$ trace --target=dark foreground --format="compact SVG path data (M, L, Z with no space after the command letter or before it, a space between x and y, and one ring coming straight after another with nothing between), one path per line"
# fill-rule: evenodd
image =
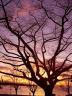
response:
M32 96L30 95L20 95L8 94L0 94L0 96Z

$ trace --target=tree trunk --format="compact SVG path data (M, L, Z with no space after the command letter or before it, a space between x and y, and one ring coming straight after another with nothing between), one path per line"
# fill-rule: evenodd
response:
M17 89L15 89L16 93L17 96Z
M53 93L48 91L50 90L45 90L45 96L54 96L56 95L52 94Z
M33 91L33 96L34 96L35 91L34 93Z
M50 87L52 86L45 88L44 91L45 92L45 96L55 96L55 94L53 94L53 88Z
M55 94L53 94L53 89L55 85L55 82L51 82L50 85L47 85L47 82L42 81L44 82L41 81L37 83L39 84L38 85L44 90L45 94L45 96L55 96Z
M46 92L45 95L46 96L55 96L55 94L50 93Z

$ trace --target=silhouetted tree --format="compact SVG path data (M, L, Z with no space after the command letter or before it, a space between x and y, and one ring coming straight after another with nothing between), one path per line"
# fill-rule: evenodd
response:
M0 78L0 81L2 84L3 80L2 75ZM0 89L4 88L3 87L0 83Z
M72 95L70 93L72 85L71 87L72 76L71 78L72 70L69 70L69 71L63 74L62 74L64 78L63 80L65 81L65 86L60 87L62 88L63 91L63 88L65 92L66 91L68 95Z
M9 76L10 79L11 77L11 80L14 84L12 86L15 90L15 94L18 95L18 91L20 87L17 83L19 83L20 82L18 77L13 76ZM11 73L14 74L18 75L18 72L15 70L19 69L16 67L15 68L14 67L12 71L11 69Z
M33 96L35 96L35 93L37 89L37 85L35 84L31 81L30 80L29 85L28 87L31 92L32 92Z
M27 6L21 6L18 4L22 4L24 3L19 1L19 3L15 2L17 0L0 0L0 11L1 9L0 16L0 22L1 28L5 29L5 31L3 30L1 30L0 34L0 45L2 45L1 49L2 49L0 53L3 55L4 60L2 59L1 58L0 62L11 65L12 66L20 66L20 69L17 70L22 73L20 74L22 75L14 75L10 73L6 73L7 74L8 74L19 77L28 79L29 80L33 81L44 90L45 94L45 96L52 96L53 89L55 85L59 80L58 81L58 76L62 74L64 72L72 68L72 59L71 61L72 53L72 31L71 33L72 27L72 4L72 0L34 0L33 2L29 2ZM30 76L24 71L27 70L28 70L30 74ZM5 72L0 71L1 73L5 73ZM14 63L11 62L14 61ZM15 4L15 8L14 6ZM24 11L24 15L23 13Z

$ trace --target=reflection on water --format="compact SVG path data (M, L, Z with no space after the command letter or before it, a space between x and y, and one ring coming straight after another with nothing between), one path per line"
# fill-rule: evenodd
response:
M15 91L13 86L9 86L5 85L7 86L2 86L2 88L0 90L0 94L15 94ZM18 95L29 95L27 96L31 95L32 95L32 94L28 87L26 86L20 86L18 90ZM37 89L35 93L36 96L44 96L44 93L42 89L38 87L37 88Z
M3 93L8 94L15 94L15 90L14 90L13 86L3 86L1 90L0 88L0 94L5 94ZM24 86L21 86L20 88L19 86L18 95L22 94L20 95L26 95L24 96L29 95L27 96L31 95L32 95L32 94L28 87ZM57 95L55 96L64 96L68 93L66 91L59 87L55 87L54 90L54 92L53 93ZM44 91L39 87L37 87L37 89L35 93L35 96L44 96Z

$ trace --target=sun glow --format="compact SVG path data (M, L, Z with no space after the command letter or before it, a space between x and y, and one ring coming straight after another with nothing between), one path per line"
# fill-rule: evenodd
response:
M64 81L60 81L56 83L58 86L62 86L60 85L65 86L66 84L66 82ZM62 80L63 78L63 76L58 76L57 78L58 80Z
M58 76L57 79L60 80L64 78L62 76Z
M0 74L0 81L3 80L3 81L12 82L18 83L27 84L29 83L29 81L25 79L13 77L6 75L5 75L1 73ZM56 83L56 85L60 86L63 85L61 86L66 86L66 81L58 81L60 82ZM45 69L44 71L41 67L40 73L43 77L47 77L47 75L45 71ZM13 71L8 68L4 67L2 69L2 66L0 70L6 72L10 72ZM64 77L62 76L58 76L57 79L60 80L64 79ZM50 75L53 73L51 70ZM39 77L36 78L41 79ZM15 73L16 73L16 72L15 71ZM30 74L30 76L31 76L31 75ZM12 78L13 78L13 79L12 80Z

